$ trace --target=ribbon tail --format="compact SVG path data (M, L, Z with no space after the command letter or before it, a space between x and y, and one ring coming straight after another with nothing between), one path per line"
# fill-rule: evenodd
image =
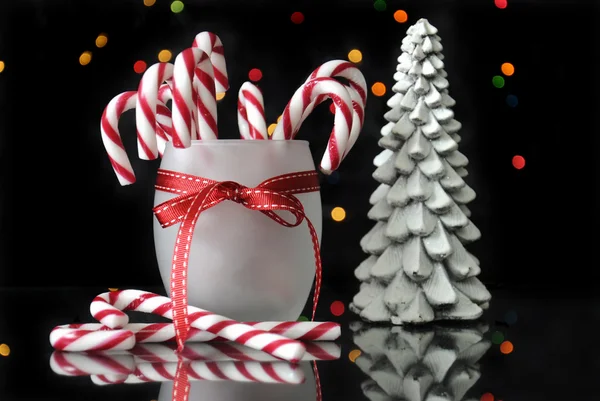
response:
M190 388L188 373L188 367L181 356L178 359L178 363L173 383L172 397L172 401L188 401Z
M320 246L318 236L316 230L308 217L305 217L310 233L313 244L313 248L315 260L315 265L316 269L315 274L315 285L313 299L313 304L312 315L311 319L314 321L320 293L322 281L322 263L320 253Z

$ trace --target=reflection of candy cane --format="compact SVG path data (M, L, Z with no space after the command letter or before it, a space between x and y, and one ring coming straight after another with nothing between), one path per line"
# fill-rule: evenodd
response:
M135 175L132 167L122 142L118 127L119 119L123 113L135 107L137 100L137 92L133 91L129 91L118 95L111 100L106 107L101 118L101 132L102 140L113 168L121 185L127 185L135 182ZM160 100L157 105L157 111L159 118L159 122L156 133L158 142L161 143L167 140L171 130L170 125L170 111Z
M268 139L263 97L262 93L259 88L249 82L244 82L241 87L238 96L238 125L242 139Z
M299 361L305 353L305 348L303 344L295 340L291 340L279 335L258 329L192 306L188 306L188 315L190 326L215 334L228 340L240 343L254 349L260 350L281 359L291 361ZM123 328L128 322L128 316L122 311L129 310L157 314L167 318L172 319L171 299L144 291L134 290L123 290L100 294L92 302L90 308L91 314L101 323L112 328Z
M132 349L135 345L135 336L132 331L124 330L118 330L104 331L73 329L58 326L50 334L50 342L53 348L63 351L87 351L106 350L110 349L119 350Z
M110 374L121 375L128 375L135 370L135 359L128 355L114 355L90 354L75 352L64 352L56 351L51 354L50 363L51 369L55 372L62 375L75 376L100 375Z
M346 150L352 126L352 100L344 85L332 78L322 77L313 79L307 82L296 91L282 114L282 118L276 127L272 136L273 140L293 139L300 128L303 121L304 112L314 100L324 95L332 99L336 109L333 129L324 155L320 166L323 173L328 174L337 169Z
M138 153L140 158L144 160L152 160L158 158L158 151L156 135L157 129L157 123L156 119L157 111L157 103L159 95L159 87L163 82L171 80L173 73L173 65L169 63L157 63L146 70L139 84L136 108L136 121L138 136Z
M353 118L352 129L344 157L346 156L358 138L364 122L364 110L366 106L367 94L367 87L365 79L360 70L352 63L342 60L333 60L323 64L315 70L306 81L319 77L338 77L345 78L348 82L347 89L352 99L353 111ZM315 106L322 102L326 98L320 98L313 101L305 113L306 117L310 113Z
M175 60L173 75L173 91L172 116L174 132L172 142L175 147L186 148L190 146L192 139L217 139L217 122L215 88L215 84L213 76L213 67L207 54L202 50L195 48L188 48L181 52ZM194 132L193 124L196 119L198 132Z
M223 46L219 37L213 33L207 32L201 32L196 36L192 45L193 48L197 48L205 52L209 57L214 69L214 77L217 94L225 92L229 89L229 85L225 59Z
M340 325L332 322L251 322L243 324L252 326L257 329L281 335L289 339L305 341L332 341L338 339L340 335ZM131 331L134 335L136 344L149 343L159 343L175 341L175 329L172 323L131 323L123 326L123 330ZM71 331L81 330L90 332L99 331L111 331L109 327L96 323L72 324L59 326L54 329L59 330L62 336L72 336ZM227 341L211 333L194 328L191 328L186 342ZM60 337L56 336L53 341L59 341Z

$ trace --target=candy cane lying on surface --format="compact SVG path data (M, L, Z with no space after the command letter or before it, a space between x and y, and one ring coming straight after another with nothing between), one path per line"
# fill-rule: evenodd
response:
M105 109L101 118L101 134L102 140L112 166L121 185L128 185L135 182L135 175L132 167L122 142L118 127L119 120L122 114L136 106L137 98L137 91L128 91L115 96L108 104ZM162 102L158 102L157 113L162 116L161 121L165 119L170 119L170 112ZM171 128L159 124L155 135L169 139L167 133Z
M344 85L332 78L323 77L312 79L301 86L294 94L282 114L282 118L276 127L272 136L272 140L293 139L300 128L305 116L305 110L311 106L312 102L325 96L332 99L335 106L334 128L331 133L326 150L320 165L321 169L325 174L329 174L338 168L342 158L346 154L353 121L352 110L352 100Z
M197 48L205 52L209 57L213 67L216 93L221 93L226 92L229 88L229 84L223 45L219 37L213 33L209 32L202 32L197 34L193 42L192 47Z
M364 110L366 106L367 94L367 88L366 81L361 71L353 64L347 61L341 60L333 60L325 63L312 72L307 81L320 77L341 77L347 80L349 85L345 85L352 99L353 111L353 119L352 128L346 151L342 158L346 156L356 141L362 129L364 121ZM305 116L309 114L315 106L325 100L324 98L314 100L305 112Z
M207 53L197 48L187 48L176 57L173 74L172 109L173 131L172 141L174 146L180 148L190 147L192 139L217 139L218 135L217 128L217 105L213 72L213 66ZM197 124L196 131L194 129L194 120Z
M50 357L50 367L56 374L70 376L91 376L94 383L99 385L128 383L159 382L175 380L178 362L167 362L153 363L145 362L136 364L133 356L123 355L93 355L55 351ZM304 373L299 366L280 361L261 362L255 361L193 361L185 365L189 380L228 381L274 383L300 384L305 381Z
M263 96L261 90L253 84L249 82L244 82L241 87L238 94L238 125L242 139L268 139Z
M289 361L297 361L301 359L306 350L303 344L299 341L288 339L280 335L257 329L249 325L244 324L196 307L188 306L188 312L191 326L201 330L210 332L218 336L247 346L251 348L263 351L275 357ZM129 323L128 316L122 311L129 310L155 314L172 319L171 299L155 294L144 291L134 290L121 290L98 295L91 303L90 310L93 317L103 324L114 329L120 329Z
M79 351L86 351L88 347L98 350L105 349L129 349L130 343L122 344L118 340L120 336L117 330L113 335L113 342L107 342L108 335L96 336L95 332L100 331L107 332L113 329L98 323L88 323L86 324L71 324L58 326L53 330L59 330L50 337L52 346L59 350L73 350L74 346ZM341 332L339 324L331 322L251 322L243 324L252 326L257 329L284 336L289 339L305 341L333 341L339 338ZM160 343L175 341L175 330L173 323L130 323L123 326L122 330L132 332L135 339L135 344ZM209 332L191 328L186 342L190 343L197 342L228 341ZM74 333L81 333L81 337L77 337Z
M138 87L136 109L136 121L138 140L138 154L141 159L146 160L155 160L158 156L158 150L156 134L157 130L157 106L159 95L159 86L165 82L170 82L173 75L173 65L169 63L157 63L148 68L142 77Z

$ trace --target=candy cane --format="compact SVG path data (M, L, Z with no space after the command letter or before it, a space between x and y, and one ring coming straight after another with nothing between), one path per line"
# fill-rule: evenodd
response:
M268 139L268 137L265 115L263 95L259 88L249 82L244 82L240 88L238 96L238 125L242 139Z
M205 52L209 57L213 67L215 84L217 93L221 93L225 92L229 89L229 85L223 46L219 37L213 33L207 32L200 32L195 38L192 45L193 48L197 48Z
M283 112L282 118L276 127L272 136L273 140L293 139L300 128L303 121L304 112L314 100L324 95L332 99L336 109L333 129L324 155L320 165L321 169L325 174L329 174L338 168L342 158L346 152L352 126L352 100L344 85L332 78L322 77L309 80L297 90Z
M125 149L122 142L118 127L119 119L123 113L135 107L137 102L137 92L133 91L128 91L115 96L107 105L101 117L101 135L103 143L109 158L110 162L121 185L128 185L135 182L135 175ZM158 114L164 116L170 116L170 112L166 106L160 102L157 108ZM156 135L167 137L167 131L171 129L160 124L157 127Z
M333 60L325 63L312 72L307 81L320 77L341 77L347 80L349 85L345 85L352 99L353 111L353 119L352 128L346 151L342 158L346 156L356 141L362 129L364 122L364 110L366 106L367 94L367 87L365 79L361 71L352 63L342 60ZM308 116L314 107L326 99L324 98L314 100L305 113Z
M281 335L289 339L305 341L333 341L339 338L341 332L339 324L331 322L250 322L245 324L258 329ZM128 323L122 329L133 333L136 344L172 342L176 340L174 325L170 323ZM73 332L82 331L90 332L86 340L88 345L98 350L101 345L92 342L94 338L91 333L98 331L112 331L109 327L96 323L72 324L58 326L53 330L61 330L55 336L51 337L51 344L58 349L70 345L63 338L76 338ZM209 332L191 328L187 341L188 342L228 341ZM106 349L111 349L114 343L106 343ZM82 345L78 345L80 351L85 351ZM98 337L102 340L106 337Z
M213 67L207 54L198 48L187 48L176 57L173 74L173 93L172 116L174 132L172 140L175 147L186 148L190 146L192 139L217 139L217 121L215 87L213 72ZM197 123L197 136L192 123L195 119Z
M306 351L303 344L295 340L288 339L280 335L257 329L251 326L243 324L196 307L188 306L189 317L191 326L201 330L207 331L231 341L237 342L251 348L263 351L283 360L294 361L300 360ZM156 294L137 290L122 290L98 295L92 302L90 306L91 315L101 323L111 328L120 329L129 323L128 316L122 311L127 310L156 314L172 319L171 299Z

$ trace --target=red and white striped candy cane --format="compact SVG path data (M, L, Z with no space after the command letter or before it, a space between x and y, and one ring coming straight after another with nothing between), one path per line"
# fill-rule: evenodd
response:
M155 160L158 156L158 150L156 134L157 132L157 104L159 96L159 86L165 81L169 82L173 75L173 65L169 63L157 63L148 68L144 74L139 84L136 108L136 121L138 140L138 153L140 158L144 160Z
M274 334L278 334L290 339L305 341L333 341L339 338L341 332L339 324L331 322L250 322L245 324ZM172 342L176 340L174 325L170 323L128 323L122 329L134 333L136 344ZM63 336L71 338L77 335L77 330L90 332L99 331L108 331L113 330L103 324L95 323L87 323L85 324L71 324L58 326L53 330L60 330L60 335L52 337L54 342L60 342ZM186 342L190 343L194 342L227 341L227 340L209 332L191 328ZM100 345L90 341L92 337L88 337L87 345L97 350ZM79 351L88 351L80 347Z
M216 93L221 93L226 92L229 88L229 84L223 45L220 39L216 34L209 32L202 32L197 34L193 42L192 47L197 48L203 51L208 55L213 66Z
M295 340L288 339L280 335L267 332L196 307L188 306L188 316L190 326L207 331L231 341L237 342L252 348L266 352L278 358L289 361L297 361L301 359L305 352L304 344ZM155 294L144 291L134 290L121 290L98 295L91 303L90 309L92 316L101 323L112 328L122 328L128 324L128 316L122 311L129 310L155 314L172 319L172 312L171 299ZM179 350L183 349L183 344L178 344Z
M253 84L249 82L244 82L241 87L238 94L238 125L242 139L259 139L264 140L269 138L267 130L263 96L261 90Z
M192 139L214 139L218 138L217 125L217 104L215 92L215 84L213 74L213 67L209 57L205 52L197 48L187 48L176 57L173 73L173 89L172 93L173 99L172 107L173 133L172 141L174 146L180 148L190 147ZM194 120L197 125L195 133L194 129Z
M353 111L353 119L352 128L346 151L342 158L346 156L355 143L362 129L364 122L364 110L366 106L367 96L367 88L366 81L361 71L353 64L347 61L341 60L333 60L325 63L312 72L307 81L319 77L338 77L345 78L348 82L347 89L352 99ZM322 98L314 101L304 114L308 115L313 108L326 99Z
M335 106L334 128L331 133L326 150L320 165L321 169L325 174L329 174L338 168L342 158L346 152L352 126L352 100L344 85L332 78L326 77L312 79L304 84L297 90L284 110L281 120L277 125L272 136L273 140L293 139L300 128L303 121L304 113L313 101L324 96L331 98Z
M124 350L133 348L136 342L134 333L128 330L96 330L74 329L62 326L59 326L51 331L49 339L52 346L55 350L76 352L83 351Z
M101 118L101 134L102 140L112 166L121 185L128 185L135 182L135 175L132 167L122 142L118 127L119 120L123 113L135 107L137 102L137 92L133 91L128 91L115 96L108 104L105 109ZM171 112L160 100L157 104L157 117L159 117L156 134L160 143L168 139L169 132L171 131L170 124L170 118Z

